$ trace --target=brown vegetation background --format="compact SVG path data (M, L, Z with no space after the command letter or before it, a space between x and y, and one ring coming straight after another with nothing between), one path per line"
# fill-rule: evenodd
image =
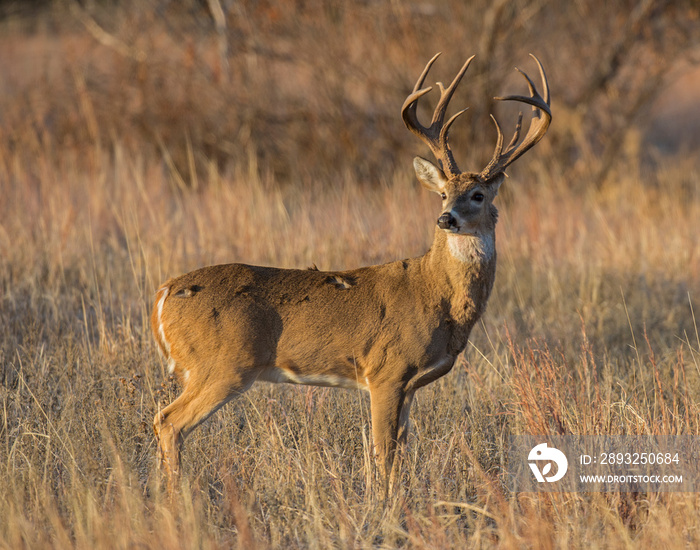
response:
M700 541L699 494L509 494L503 480L509 434L700 434L700 340L696 318L700 291L699 76L700 7L696 1L513 1L182 1L149 0L116 2L1 2L0 15L0 547L308 548L591 547L695 547ZM452 146L462 169L480 170L496 143L490 112L510 131L518 113L492 96L525 91L514 65L535 74L530 51L542 60L550 81L554 119L547 137L512 169L499 201L498 277L487 313L454 371L416 396L404 486L385 507L373 492L367 396L346 390L260 385L223 410L187 441L183 493L168 503L156 468L151 419L178 392L157 353L146 323L154 290L167 277L206 264L236 261L290 267L347 268L419 255L429 248L439 203L415 182L410 159L429 152L403 127L398 110L428 58L444 51L429 80L449 80L469 55L478 54L452 106L471 108L453 129Z

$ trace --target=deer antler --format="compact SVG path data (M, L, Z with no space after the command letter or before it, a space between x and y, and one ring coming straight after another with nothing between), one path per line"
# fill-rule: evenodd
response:
M444 119L447 107L459 83L469 66L474 56L468 59L447 89L446 90L441 82L436 83L440 90L441 96L437 104L429 127L425 127L417 120L417 102L424 95L431 91L433 87L421 88L431 67L441 53L437 53L428 63L416 82L412 92L406 99L401 110L402 117L408 129L428 145L444 173L450 177L461 173L455 161L448 143L448 130L457 117L464 113L467 109L460 111L454 115L444 124Z
M522 142L518 145L522 123L522 111L519 115L514 134L505 151L503 151L503 135L499 124L493 115L491 117L495 124L498 133L497 142L492 159L479 175L485 180L489 180L499 173L503 173L508 166L536 144L546 133L552 118L550 107L550 96L548 84L542 64L536 56L530 54L538 65L544 91L544 99L538 93L534 84L527 74L516 68L527 80L530 93L529 97L514 95L493 98L504 101L517 101L532 105L533 115L528 131Z

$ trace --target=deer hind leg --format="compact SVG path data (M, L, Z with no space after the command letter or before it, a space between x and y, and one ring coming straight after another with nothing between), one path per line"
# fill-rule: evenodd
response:
M153 426L156 437L158 449L158 466L166 475L168 487L168 491L171 495L178 484L180 467L180 452L182 441L182 437L180 433L180 428L175 421L173 417L173 413L177 414L177 410L184 409L187 400L185 394L183 394L167 406L163 411L159 411L154 417Z
M372 426L372 430L375 454L379 472L383 485L385 497L393 489L395 476L394 471L396 454L399 443L405 442L407 427L408 411L412 397L412 393L408 397L402 389L393 387L389 388L376 387L370 389Z
M171 495L177 488L179 479L181 461L180 454L184 438L230 400L246 391L254 381L254 377L249 376L235 382L223 381L194 383L191 379L181 395L155 416L154 421L154 429L158 443L159 466L164 470L167 477L168 491Z

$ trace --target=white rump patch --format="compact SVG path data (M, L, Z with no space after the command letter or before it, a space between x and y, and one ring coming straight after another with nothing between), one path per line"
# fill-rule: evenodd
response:
M490 261L493 257L495 252L495 240L492 232L485 235L477 234L473 235L451 234L447 235L448 248L452 256L461 262L469 263Z
M158 335L165 351L165 357L168 361L168 371L172 374L175 368L175 361L170 356L171 347L165 335L165 334L162 316L164 303L169 291L169 287L162 287L158 292L160 295L157 306Z

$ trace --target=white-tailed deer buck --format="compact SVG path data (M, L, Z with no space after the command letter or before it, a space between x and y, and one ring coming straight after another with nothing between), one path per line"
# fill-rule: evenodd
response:
M526 136L520 143L521 113L511 142L504 149L503 134L494 117L498 139L492 159L480 173L459 171L448 142L448 129L463 110L444 122L447 106L473 57L468 59L447 89L438 83L441 94L429 126L425 127L417 120L417 101L433 89L422 85L438 54L429 61L402 107L402 117L408 129L426 143L437 160L437 165L417 156L413 163L418 178L426 189L440 194L443 202L431 248L421 257L346 271L328 272L232 264L206 267L169 280L157 292L151 320L158 347L184 387L182 394L155 417L154 427L159 443L159 454L172 490L180 469L180 448L184 438L228 401L246 391L256 381L359 388L370 392L373 443L385 489L390 486L396 450L406 439L410 407L416 390L447 374L466 345L471 330L484 311L494 282L496 265L495 234L497 211L492 203L505 176L505 169L544 137L551 120L549 89L545 74L536 57L545 97L540 96L530 78L524 73L530 95L498 97L531 105L534 113Z

